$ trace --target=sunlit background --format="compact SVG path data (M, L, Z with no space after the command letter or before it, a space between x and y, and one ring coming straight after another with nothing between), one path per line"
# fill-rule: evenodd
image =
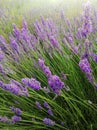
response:
M26 19L29 24L32 24L33 21L40 18L40 16L49 17L47 16L51 17L55 16L54 19L60 17L61 12L65 12L63 13L69 17L76 16L77 16L78 13L79 15L82 10L83 4L83 3L88 0L0 0L0 29L0 33L4 32L4 35L9 32L10 32L11 26L12 28L12 23L16 23L19 26L21 26L23 16ZM96 7L97 3L97 0L90 0L92 4ZM5 20L6 19L8 20Z

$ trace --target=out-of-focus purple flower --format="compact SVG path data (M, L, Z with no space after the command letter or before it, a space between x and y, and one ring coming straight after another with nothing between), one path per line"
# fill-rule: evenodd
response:
M26 85L27 87L29 83L29 81L31 79L28 78L23 78L22 81L22 83Z
M22 114L22 110L19 108L10 107L11 111L15 112L16 114L17 115L21 115Z
M76 37L79 41L82 37L82 29L80 28L78 28L78 31L76 33Z
M57 75L53 75L48 79L48 83L51 88L55 94L60 94L60 90L64 87L64 84Z
M11 37L10 38L10 45L13 51L14 52L20 53L19 52L19 46L16 41L15 38Z
M17 122L21 121L23 119L19 116L16 115L12 116L11 120L12 118L12 122L16 123Z
M41 21L40 22L36 21L34 24L36 32L39 38L43 40L50 40L52 45L54 45L55 48L55 44L58 43L56 41L58 40L54 38L58 35L57 27L56 27L51 19L46 19L46 20L42 17L41 16ZM51 38L53 36L54 37L52 41L51 40L50 36Z
M17 115L21 115L22 113L21 109L20 108L16 108L15 111L15 112Z
M51 108L49 108L47 112L48 112L49 115L53 116L53 113Z
M46 102L45 101L43 105L45 106L43 107L50 108L49 104Z
M83 20L82 31L82 35L85 37L92 32L92 24L91 17L90 12L91 14L91 8L89 0L85 5L84 8L84 13Z
M66 35L66 40L71 44L73 44L74 40L72 34L68 33L67 37Z
M29 79L30 78L25 78L21 80L23 81L22 82L29 87L30 87L35 90L40 90L41 89L41 85L40 82L33 78Z
M91 56L96 63L97 61L97 54L96 54L92 52L91 55Z
M5 117L1 116L0 117L0 122L7 123L8 123L9 120L8 117L4 116Z
M58 48L59 47L59 43L57 39L53 36L50 36L49 39L54 48Z
M4 54L1 49L0 47L0 60L1 62L4 58Z
M74 54L78 54L78 46L74 46L73 44L72 49L72 50Z
M28 30L28 26L26 21L23 17L22 24L22 28L26 28L24 29Z
M92 73L87 73L86 76L90 83L93 83L93 77Z
M19 40L20 36L20 30L17 28L15 24L13 24L13 33L15 37Z
M42 108L41 104L37 101L36 100L36 105L39 109L43 109Z
M0 87L3 86L3 83L0 79Z
M61 125L64 126L64 122L62 120Z
M54 126L55 125L55 121L52 120L48 118L44 118L43 120L44 124L48 125L49 126Z
M0 65L0 73L5 74L4 68L3 67L1 63Z
M0 36L0 49L4 52L6 52L8 49L8 44L6 42L5 38L2 36Z

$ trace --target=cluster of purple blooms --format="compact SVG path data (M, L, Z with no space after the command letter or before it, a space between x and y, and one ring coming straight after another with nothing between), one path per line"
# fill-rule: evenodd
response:
M44 62L44 60L40 59L39 58L38 63L39 65L43 71L46 76L47 76L48 80L48 84L51 88L55 94L60 94L60 90L64 87L64 84L57 75L52 75L51 71L50 71L49 67L46 66Z
M87 58L83 58L85 59L81 59L79 63L79 65L81 69L86 75L89 81L92 83L93 79L92 72L92 68L91 70L90 64Z
M12 106L11 108L10 106L10 110L15 113L14 117L13 115L11 119L12 119L12 122L13 124L22 120L21 116L22 114L22 110L20 108L16 108Z
M22 120L21 116L22 114L22 110L20 108L10 107L10 110L16 114L10 118L12 119L7 118L9 117L4 116L0 116L0 122L6 123L9 124L14 124Z
M6 84L1 81L0 82L0 87L5 90L8 91L13 94L21 96L28 96L28 90L24 87L18 82L14 80L12 80L11 79L10 84Z
M11 111L15 113L16 115L20 116L22 114L22 110L20 108L16 108L12 106L11 108L10 106Z
M53 116L53 112L51 108L47 102L44 102L43 106L46 108L47 108L47 113L51 116ZM38 109L39 108L41 111L43 108L40 102L36 101L36 103L35 103Z
M45 21L44 17L41 17L41 22L36 21L34 25L35 27L36 32L39 38L45 41L50 41L51 45L55 48L58 48L59 47L59 43L57 39L58 35L58 30L56 26L52 20L50 19L46 19Z
M21 121L21 117L17 115L15 115L10 118L12 119L7 118L9 117L4 116L0 116L0 122L10 124L14 124L20 121Z
M86 74L86 76L90 83L94 84L95 87L95 80L92 73L93 71L91 68L90 61L90 57L92 57L95 62L97 60L97 56L93 51L93 46L91 42L90 42L88 38L90 33L94 32L93 31L93 28L92 23L93 25L91 15L91 8L89 0L85 5L84 8L83 19L83 23L81 31L82 37L86 38L84 44L84 52L81 57L79 64L80 69ZM83 49L80 51L83 52Z
M48 125L49 126L54 126L55 125L55 121L54 121L49 118L44 118L43 120L44 124Z
M47 113L51 116L53 116L53 112L51 108L47 102L43 102L45 103L43 104L46 109L47 107Z
M40 103L41 102L36 101L36 104L37 108L42 109L42 107Z
M29 79L30 78L23 78L22 80L23 84L24 84L28 87L32 88L34 90L40 90L41 89L41 85L40 82L33 78Z
M11 121L12 119L12 124L14 124L22 120L23 119L19 116L18 115L14 115L13 117L12 115Z
M82 35L86 37L88 36L86 35L89 35L92 31L92 27L91 14L91 8L89 0L85 5L84 9L83 20L82 31Z

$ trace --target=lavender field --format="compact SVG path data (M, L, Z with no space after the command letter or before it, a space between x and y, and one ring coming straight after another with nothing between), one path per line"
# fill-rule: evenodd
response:
M78 0L37 0L0 0L0 130L97 130L97 10L96 3L97 5L97 0L92 1L82 0L78 1Z

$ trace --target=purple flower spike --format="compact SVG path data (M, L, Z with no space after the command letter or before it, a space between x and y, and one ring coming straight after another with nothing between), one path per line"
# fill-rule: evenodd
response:
M50 108L49 104L46 102L45 101L43 105L45 106L43 107Z
M43 120L44 124L48 125L49 126L54 126L55 125L55 121L52 120L48 118L44 118Z
M22 81L26 86L32 88L34 90L40 90L41 89L41 85L40 82L33 78L29 79L30 78L23 78Z
M2 82L1 81L1 86L0 87L3 89L8 91L13 94L21 96L28 96L28 90L21 85L21 84L14 80L13 81L12 79L10 84L5 84Z
M38 59L38 63L41 68L48 79L51 75L52 75L50 70L49 67L46 66L43 59Z
M87 78L88 78L89 82L91 82L92 84L93 80L92 69L91 70L90 64L87 58L83 58L85 59L81 59L79 63L79 66L81 70L85 73Z
M36 105L39 109L43 109L42 108L41 104L37 101L36 100Z
M0 122L7 123L8 123L9 120L8 117L4 116L5 117L0 116Z
M51 88L55 94L60 94L60 90L64 87L64 84L57 75L53 75L48 79L48 83Z
M12 116L12 122L16 123L17 122L21 121L22 118L19 116L16 115Z
M49 115L53 116L53 113L51 108L49 108L47 112L48 112Z
M79 65L82 71L86 73L91 73L92 72L89 62L87 58L83 58L85 59L80 60Z
M91 14L90 15L91 11L90 2L89 1L85 4L84 9L84 13L83 20L82 31L82 35L83 37L87 37L87 35L89 35L92 31L92 27Z

